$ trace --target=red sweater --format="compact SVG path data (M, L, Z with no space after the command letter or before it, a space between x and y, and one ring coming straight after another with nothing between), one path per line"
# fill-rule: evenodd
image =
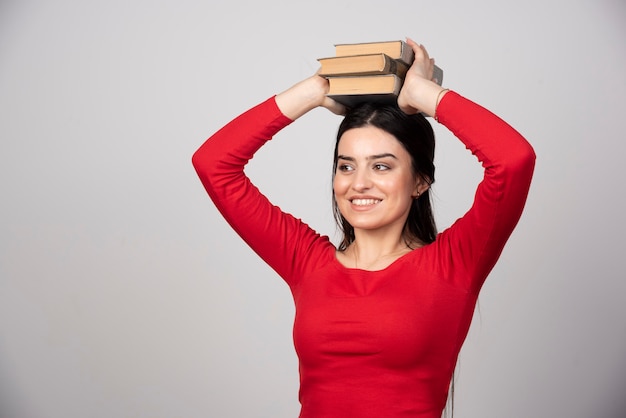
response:
M495 115L452 91L443 97L437 112L439 121L452 131L483 164L485 175L476 192L474 204L466 214L438 236L435 242L406 254L383 270L373 271L346 268L336 260L336 248L327 237L317 233L303 222L270 203L244 174L244 165L262 145L291 121L280 112L273 97L239 116L216 133L199 148L193 157L193 164L203 184L219 210L234 229L289 285L295 302L294 343L299 358L301 418L391 418L400 417L439 418L446 402L449 384L461 346L468 332L479 290L495 263L520 216L527 196L535 161L534 151L522 136Z

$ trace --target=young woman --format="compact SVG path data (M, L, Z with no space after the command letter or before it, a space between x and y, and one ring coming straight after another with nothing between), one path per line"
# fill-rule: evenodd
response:
M423 47L408 39L416 58L408 72L396 106L367 104L349 110L325 96L329 85L324 78L314 75L243 113L208 139L193 156L193 165L212 200L234 229L289 285L295 302L294 341L299 360L301 418L386 417L440 418L444 407L459 351L468 331L480 288L493 267L521 215L531 180L535 158L533 149L519 133L489 111L431 81L434 62ZM307 112L320 106L345 116L337 134L333 179L333 202L338 223L345 235L338 247L299 220L270 203L244 175L244 166L257 150L277 132ZM434 180L434 135L430 123L420 112L449 128L481 162L486 172L468 212L445 231L437 234L431 211L429 190Z

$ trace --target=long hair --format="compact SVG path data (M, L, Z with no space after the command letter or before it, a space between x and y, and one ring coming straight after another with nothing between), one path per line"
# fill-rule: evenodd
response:
M434 159L435 143L434 132L431 125L422 114L408 115L399 109L397 104L386 104L364 103L348 111L338 129L334 153L333 172L333 180L336 173L338 158L338 147L342 136L347 130L367 126L373 126L383 130L392 135L399 141L410 155L414 174L420 177L430 185L434 184ZM423 244L428 244L435 240L437 231L431 205L430 187L413 201L404 228L406 241L417 240ZM333 190L332 202L334 217L343 237L338 249L345 250L355 239L354 229L340 212Z

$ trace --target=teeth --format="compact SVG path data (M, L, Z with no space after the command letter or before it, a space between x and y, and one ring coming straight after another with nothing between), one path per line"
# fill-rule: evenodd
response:
M359 206L373 205L379 202L380 202L380 200L374 199L353 199L352 202L352 204Z

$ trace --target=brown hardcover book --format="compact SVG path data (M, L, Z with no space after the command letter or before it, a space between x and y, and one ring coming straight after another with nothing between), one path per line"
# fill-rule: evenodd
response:
M335 56L346 56L370 54L383 53L396 60L400 60L409 65L414 61L414 50L405 41L399 40L395 40L391 41L374 42L358 43L349 43L335 44Z
M409 66L405 62L394 59L383 53L372 54L319 58L318 61L321 65L319 75L326 77L383 74L395 74L403 79Z
M395 102L403 83L403 79L393 74L384 74L380 75L328 77L329 85L329 91L327 96L348 107L353 107L358 104L367 101L391 103Z

